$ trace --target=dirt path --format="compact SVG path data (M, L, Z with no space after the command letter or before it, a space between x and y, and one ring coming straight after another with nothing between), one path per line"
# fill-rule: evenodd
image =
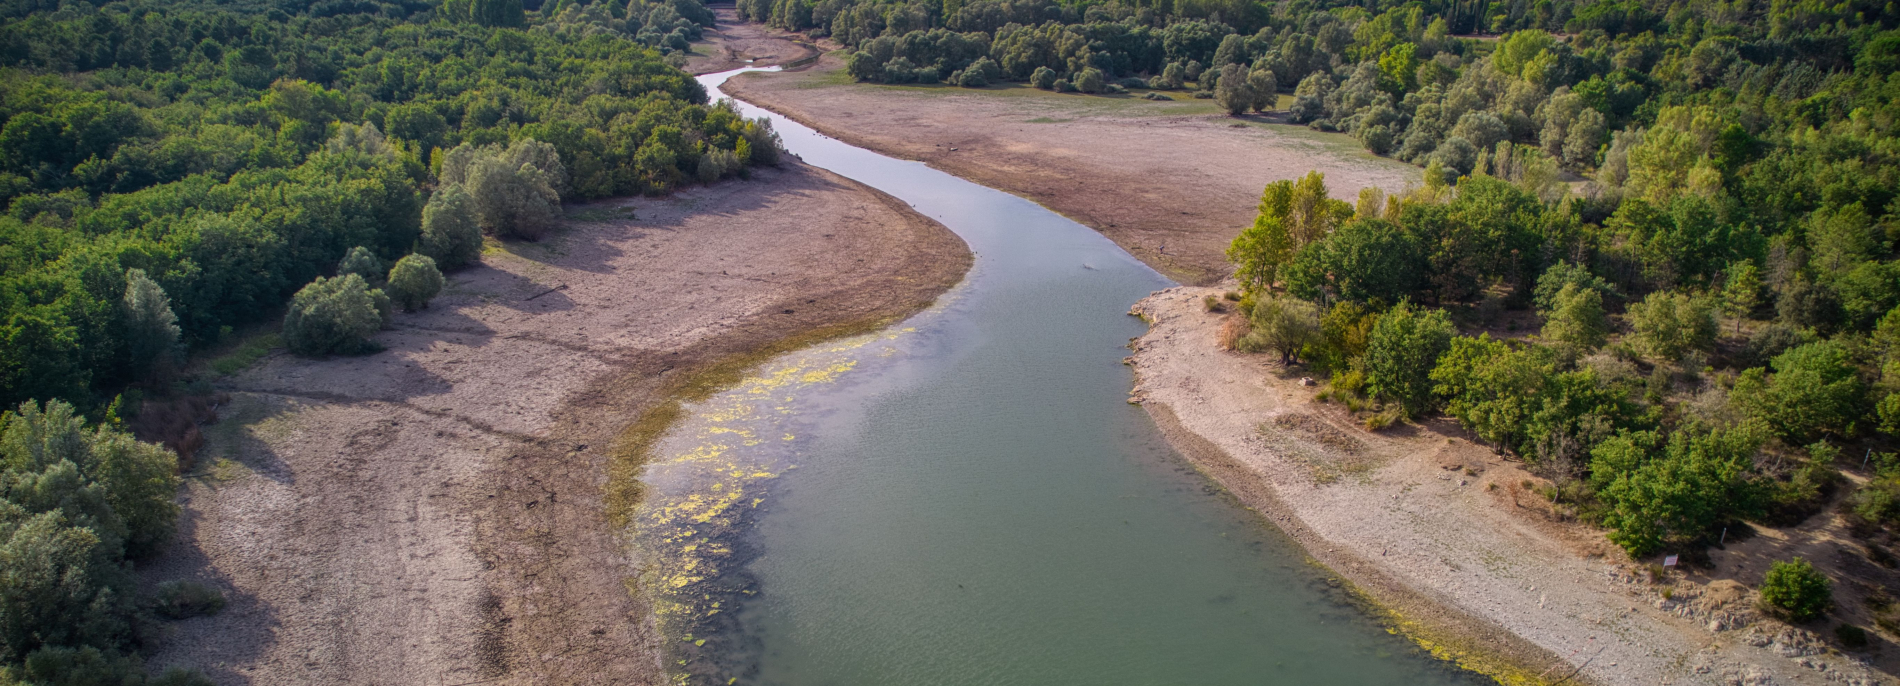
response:
M1732 580L1686 579L1674 573L1654 584L1592 528L1550 520L1543 498L1522 488L1531 475L1467 439L1455 426L1440 421L1373 434L1356 426L1338 406L1314 402L1314 390L1266 356L1218 351L1216 338L1224 315L1206 312L1200 301L1216 289L1185 287L1161 291L1135 307L1153 326L1134 346L1138 382L1130 401L1142 402L1175 446L1245 502L1297 538L1315 559L1350 580L1392 614L1392 620L1436 650L1512 684L1554 681L1574 672L1571 682L1611 684L1893 684L1857 656L1838 653L1817 635L1761 618L1753 609L1752 593Z
M724 92L780 113L843 141L893 156L920 161L963 178L1033 200L1101 232L1150 265L1183 283L1209 284L1230 273L1223 252L1240 229L1252 223L1262 188L1270 182L1322 170L1335 197L1351 200L1367 185L1397 191L1421 177L1417 168L1364 152L1350 137L1276 123L1270 118L1234 119L1218 113L1211 100L1150 101L1128 96L1059 95L1012 83L979 90L941 86L891 86L851 83L835 54L828 54L812 68L776 74L745 74L726 82Z
M173 550L149 570L148 579L197 578L221 587L232 602L221 615L178 622L151 663L201 665L220 684L652 684L663 680L647 607L626 585L637 567L606 520L601 493L617 434L650 406L670 379L808 331L888 320L923 307L964 275L971 257L959 238L891 198L834 175L794 163L747 180L688 190L671 199L619 201L569 211L590 219L543 243L491 248L483 265L452 276L450 289L425 312L397 315L395 328L377 336L387 351L362 357L310 361L280 353L220 384L233 397L186 487L183 532Z

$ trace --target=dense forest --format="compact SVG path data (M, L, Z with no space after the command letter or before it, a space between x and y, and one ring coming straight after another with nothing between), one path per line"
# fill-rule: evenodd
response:
M485 236L535 240L559 225L563 200L646 194L737 175L777 162L778 141L768 126L715 103L677 64L713 15L695 0L580 3L564 0L528 12L518 0L205 2L0 1L0 328L0 447L0 684L204 684L193 671L148 675L137 656L140 645L163 632L159 621L215 612L223 602L214 590L185 582L141 590L129 563L159 551L174 529L177 454L133 438L139 395L160 396L180 391L189 356L228 341L245 326L282 321L282 342L297 353L317 355L373 351L369 338L401 309L422 307L444 285L441 273L482 259Z
M561 200L663 192L671 187L733 175L774 160L777 143L767 127L707 101L701 88L660 53L679 50L712 16L694 0L587 5L561 3L532 14L500 0L431 6L334 1L298 10L266 5L253 11L163 2L66 3L55 8L11 3L0 44L0 224L0 407L31 399L64 399L83 408L102 408L115 390L163 371L165 357L221 342L236 327L279 315L288 296L317 277L332 275L348 250L363 246L385 263L446 240L426 234L425 207L457 200L447 186L510 182L531 185L515 199L540 208L493 207L497 193L472 192L474 220L489 232L537 237ZM515 149L506 159L519 166L527 141L553 146L532 180L506 169L444 184L443 165L483 150ZM160 288L174 314L172 341L141 341L128 272L136 268ZM444 224L466 213L445 210ZM464 262L440 252L435 261Z
M1731 522L1797 523L1840 494L1839 467L1865 468L1869 481L1844 500L1860 529L1900 526L1900 461L1892 453L1900 425L1900 200L1900 10L1888 2L1707 1L1289 2L1138 0L1134 2L806 0L739 0L741 15L848 45L847 71L860 81L981 86L1000 80L1089 93L1188 90L1235 113L1272 112L1274 119L1352 135L1370 151L1425 166L1422 183L1400 194L1369 191L1355 203L1330 199L1320 176L1268 186L1257 219L1230 250L1243 291L1209 306L1242 311L1228 343L1315 366L1332 378L1325 397L1347 404L1373 427L1440 411L1547 478L1546 494L1564 512L1605 526L1633 554L1699 549Z

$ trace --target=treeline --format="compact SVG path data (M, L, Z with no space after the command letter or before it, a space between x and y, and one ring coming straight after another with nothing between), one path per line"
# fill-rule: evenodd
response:
M1546 494L1567 512L1610 528L1610 537L1636 555L1706 545L1723 525L1745 520L1792 525L1819 510L1842 483L1835 464L1845 445L1862 452L1874 479L1848 501L1856 518L1870 525L1900 526L1900 462L1890 450L1900 431L1900 261L1895 261L1896 222L1827 212L1789 232L1763 235L1761 226L1713 208L1704 197L1684 189L1659 212L1642 199L1627 199L1604 225L1584 220L1579 201L1547 202L1534 179L1508 180L1508 163L1445 184L1433 173L1423 185L1395 197L1367 188L1355 203L1333 200L1319 174L1267 186L1257 220L1229 248L1245 293L1234 295L1243 325L1225 332L1227 344L1243 350L1275 351L1287 362L1305 361L1331 380L1323 398L1343 402L1374 428L1440 411L1498 450L1519 456L1552 484ZM1669 224L1632 233L1634 215Z
M319 277L334 275L345 253L360 246L387 265L416 250L448 269L480 256L480 232L533 239L559 220L561 200L649 193L745 173L750 166L776 163L777 138L762 121L747 121L728 107L707 104L704 90L651 47L697 31L711 16L697 2L552 3L541 12L524 13L518 3L476 0L451 21L455 2L442 9L364 2L345 12L325 2L297 14L266 6L243 10L154 2L70 3L17 14L32 3L5 6L15 13L0 29L0 246L0 406L62 398L96 415L117 390L131 383L157 384L184 352L224 341L234 328L279 315L288 296ZM512 160L506 169L480 160Z

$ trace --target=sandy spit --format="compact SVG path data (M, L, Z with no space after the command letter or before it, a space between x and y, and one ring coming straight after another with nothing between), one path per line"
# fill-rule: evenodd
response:
M960 238L890 196L794 161L783 168L661 199L618 200L570 209L570 228L541 243L491 248L482 265L451 276L450 288L426 311L403 314L378 339L388 350L364 357L309 360L278 353L219 384L232 397L184 489L182 532L172 550L142 571L149 582L190 577L221 588L231 603L220 615L169 624L151 664L199 666L220 684L655 684L664 681L649 609L627 583L639 568L605 514L601 495L613 442L626 425L658 402L668 380L808 332L888 321L920 309L961 278L972 258Z
M1759 617L1750 591L1732 581L1653 583L1591 528L1544 517L1540 496L1520 490L1533 477L1465 436L1443 419L1373 434L1355 425L1339 407L1315 402L1298 369L1282 369L1274 356L1220 351L1217 337L1224 315L1205 311L1202 298L1222 292L1215 288L1181 287L1158 292L1133 307L1152 327L1133 344L1137 384L1129 400L1143 404L1171 442L1192 462L1302 544L1310 556L1351 582L1401 630L1440 654L1509 683L1683 684L1894 684L1859 658L1829 650L1817 635Z

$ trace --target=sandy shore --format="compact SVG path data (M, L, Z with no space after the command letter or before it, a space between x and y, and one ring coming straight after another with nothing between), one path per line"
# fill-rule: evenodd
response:
M482 265L451 276L449 289L427 311L397 315L395 328L377 336L387 351L361 357L309 361L279 352L219 384L232 398L185 488L182 533L173 549L146 571L148 579L195 578L222 588L231 602L221 615L174 623L151 663L199 665L220 684L648 684L664 681L648 609L627 583L637 570L602 501L617 436L682 378L789 338L887 321L922 308L964 275L971 258L960 238L890 197L823 171L793 163L745 180L686 190L672 198L615 201L569 210L579 221L544 243L491 248Z
M1313 402L1314 388L1300 385L1301 370L1283 370L1271 355L1245 355L1216 349L1222 315L1206 312L1200 300L1217 289L1182 287L1159 292L1135 305L1152 329L1137 341L1132 359L1139 380L1130 401L1141 402L1182 453L1265 517L1294 536L1316 560L1344 577L1389 614L1395 625L1439 653L1507 683L1578 682L1606 684L1861 684L1894 683L1859 657L1837 653L1817 635L1759 617L1750 591L1733 581L1671 577L1654 584L1591 527L1548 519L1541 497L1521 490L1531 475L1464 437L1456 426L1442 420L1373 434L1356 426L1339 407Z
M775 74L745 74L727 81L724 92L785 115L838 139L891 156L920 161L963 178L1035 201L1110 237L1134 255L1180 283L1212 284L1231 272L1223 254L1235 235L1253 221L1262 188L1270 182L1322 171L1334 196L1351 201L1367 185L1397 192L1421 177L1418 168L1367 153L1347 135L1321 133L1259 117L1236 119L1218 113L1212 100L1149 101L1129 96L1055 94L1012 83L975 90L944 86L891 86L853 83L843 72L838 54L828 54L813 67Z

